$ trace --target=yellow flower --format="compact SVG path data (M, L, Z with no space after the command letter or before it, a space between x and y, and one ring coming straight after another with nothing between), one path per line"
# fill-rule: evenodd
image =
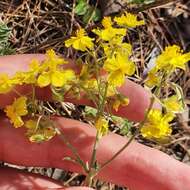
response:
M53 50L48 50L46 54L47 56L47 57L40 71L38 72L40 73L37 78L37 85L41 87L45 87L49 85L51 85L55 87L62 87L68 82L69 82L75 78L75 74L73 70L68 69L64 70L64 68L60 66L69 63L63 59L58 57ZM33 68L36 68L34 65Z
M53 85L54 84L59 87L63 80L58 81L60 82L55 81L61 78L62 79L60 76L62 76L63 75L61 71L62 70L61 66L64 64L65 64L69 63L62 58L58 57L54 51L54 50L51 49L46 52L46 58L42 65L41 63L40 65L40 61L36 59L33 59L29 65L29 70L24 72L17 72L12 79L20 82L16 82L20 85L25 84L35 84L37 83L40 87L44 87L48 85L53 81ZM51 79L51 80L49 79L50 77ZM55 75L58 74L57 76ZM58 83L59 85L56 84ZM51 74L51 78L50 76Z
M167 98L163 100L163 104L167 111L170 112L179 113L179 112L183 111L183 106L181 100L180 101L177 95L173 95L173 96Z
M29 71L36 73L38 73L40 71L41 67L39 60L35 59L33 59L29 65Z
M44 71L46 69L55 70L60 66L65 64L69 64L67 63L69 62L64 59L56 55L55 51L52 49L48 50L47 50L46 54L46 58L43 64L41 64L42 71Z
M7 74L0 74L0 93L3 94L7 93L12 89L13 85L12 81L8 76Z
M169 136L169 134L170 136L172 131L170 127L169 122L173 120L174 116L173 114L169 113L163 115L160 110L154 109L153 109L149 112L147 120L144 126L142 127L141 132L143 136L144 137L150 139L163 139Z
M77 31L76 37L72 37L69 39L65 41L65 46L68 47L72 46L73 48L77 50L86 51L87 49L91 49L89 50L93 49L94 45L92 41L95 40L87 36L85 30L81 28Z
M123 56L119 54L110 59L109 58L106 60L103 68L109 73L108 80L109 84L110 84L114 86L121 86L125 81L125 75L129 75L130 76L134 74L135 72L135 64L128 59L128 57Z
M74 80L75 76L75 75L74 71L70 70L60 71L54 70L56 71L52 71L44 72L40 75L39 76L37 82L40 87L45 87L51 84L52 86L57 87L62 87L67 83L73 80Z
M20 81L19 85L26 84L35 84L37 79L36 75L38 74L33 72L27 71L29 72L17 72L14 77L14 79L16 79Z
M27 110L27 104L26 106L27 98L23 96L15 100L14 101L12 105L10 105L6 106L5 110L6 114L10 119L11 123L13 124L15 128L21 127L24 123L21 117L22 116L23 116L27 115L28 111Z
M99 117L95 123L95 126L99 133L99 135L100 137L106 135L107 134L109 129L108 122L104 117Z
M11 90L15 85L20 84L20 80L16 78L12 77L12 78L7 75L9 74L3 73L1 74L0 75L0 94L5 94L11 91Z
M190 59L190 53L187 53L183 54L183 52L180 48L179 46L175 45L167 47L166 47L162 54L159 56L158 57L156 61L156 65L157 69L159 69L163 70L167 72L171 72L178 68L185 70L185 63L189 61Z
M115 37L119 38L117 37L121 37L123 38L126 34L126 29L118 28L113 28L112 26L112 22L110 17L105 17L102 22L102 24L104 27L104 29L95 29L92 31L100 37L100 39L101 39L105 41L110 41L114 39Z
M28 136L30 141L33 142L39 143L42 142L47 141L51 139L56 135L56 131L51 125L51 123L47 123L42 121L43 122L39 122L36 120L29 120L25 123L25 127L28 129L27 133L27 137Z
M114 21L119 25L121 26L125 26L131 28L137 27L138 26L143 25L145 24L143 20L138 21L137 18L137 16L133 14L125 12L121 17L115 17Z
M120 106L127 106L129 103L129 99L128 98L124 98L120 99L119 98L115 100L113 104L113 109L117 112Z
M147 79L145 83L149 88L150 86L150 88L155 86L159 86L159 85L161 81L161 77L160 77L155 69L151 70L148 74L148 75Z

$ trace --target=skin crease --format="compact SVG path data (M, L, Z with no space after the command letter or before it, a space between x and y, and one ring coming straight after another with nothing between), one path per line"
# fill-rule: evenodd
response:
M127 149L110 164L101 171L97 177L103 180L111 182L120 185L127 186L133 190L190 190L190 167L182 163L171 158L167 155L157 150L145 146L135 142L133 142ZM14 129L3 115L0 119L0 145L0 160L19 165L60 168L71 171L83 173L82 169L79 166L67 161L63 161L64 156L72 156L71 152L63 143L60 137L56 137L49 141L41 144L30 143L24 135L24 128ZM59 117L54 117L54 121L56 122L58 127L62 130L70 142L75 146L83 160L89 161L96 132L94 128L81 122ZM122 108L119 110L117 114L139 121L143 119L144 113L149 103L149 93L139 86L128 81L120 90L130 98L130 107ZM110 134L102 138L97 153L97 158L100 163L104 162L108 159L121 147L126 143L127 139L118 135L110 133ZM43 55L22 55L18 56L12 56L2 57L0 60L0 71L12 74L17 70L27 68L27 63L35 56L43 60ZM8 95L1 95L0 100L0 106L3 107L14 99L15 94L13 93ZM45 94L47 99L51 98L47 92L49 89L45 89L39 93L38 95L41 99ZM22 92L26 92L31 88L27 87L18 89ZM2 184L4 184L1 177L4 172L0 172L0 190ZM81 103L85 103L82 99Z

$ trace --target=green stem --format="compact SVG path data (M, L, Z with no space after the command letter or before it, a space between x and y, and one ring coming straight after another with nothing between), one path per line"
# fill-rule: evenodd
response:
M98 172L97 173L98 169L96 168L95 167L96 157L97 149L99 141L99 135L100 135L98 130L97 129L96 137L93 148L93 150L90 162L88 176L87 174L86 181L86 185L90 186L92 185L92 181L95 176L96 176ZM106 83L104 94L102 98L102 102L100 102L100 104L98 108L98 112L96 116L96 120L97 119L102 115L103 115L105 105L106 101L107 94L108 88L108 83Z
M96 154L99 140L99 133L97 130L95 141L93 148L92 159L91 157L90 165L90 169L91 171L91 167L92 169L95 164L96 158Z
M80 157L80 156L77 151L75 147L73 146L65 136L62 131L57 128L56 128L58 131L58 133L63 141L72 152L76 158L76 160L82 167L87 174L88 170L85 163L83 161Z
M102 102L100 103L97 115L97 120L99 116L103 114L105 106L107 94L108 89L108 85L109 87L108 83L106 83L105 90L103 95Z

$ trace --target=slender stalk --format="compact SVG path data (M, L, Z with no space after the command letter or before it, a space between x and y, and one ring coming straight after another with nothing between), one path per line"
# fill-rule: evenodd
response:
M93 170L95 165L96 158L96 154L99 140L99 134L97 130L95 142L94 143L93 150L90 162L88 174L85 181L85 184L89 186L90 188L92 185L92 181L94 177L97 173L96 168L94 169L96 170Z
M35 98L36 100L36 93L35 95L36 91L35 87L32 83L32 108L34 109L34 113L36 113L37 109L36 108Z
M97 149L99 141L99 135L100 135L98 130L97 129L96 137L93 148L93 150L90 162L88 175L87 175L86 179L86 183L89 187L90 186L92 185L92 181L94 177L98 172L97 173L97 168L93 168L95 167L96 157ZM106 101L107 94L108 88L108 83L106 83L106 84L103 97L101 102L100 103L97 115L96 114L96 119L97 119L103 114Z
M88 169L87 169L86 165L80 157L80 156L77 151L76 149L69 141L65 136L62 131L57 128L55 129L57 129L60 136L63 141L67 146L69 149L70 147L70 149L75 157L76 157L76 161L80 164L86 173L88 173Z
M96 134L95 143L94 143L92 157L90 163L90 167L91 169L94 165L94 164L96 157L96 152L99 138L99 133L97 132Z
M106 100L107 95L108 87L109 86L107 82L106 84L105 89L103 96L102 101L99 106L99 109L97 114L97 118L101 115L103 114L105 106Z

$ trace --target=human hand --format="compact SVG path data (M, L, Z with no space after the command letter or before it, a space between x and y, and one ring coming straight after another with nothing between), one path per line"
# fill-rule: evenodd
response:
M120 185L127 186L133 190L176 190L180 189L185 190L190 190L190 167L173 159L161 152L137 143L133 142L125 151L99 173L98 178L107 181ZM58 136L47 142L37 144L29 142L24 135L25 132L23 128L16 129L11 126L5 116L0 116L0 160L14 164L26 166L48 167L59 168L76 172L83 173L81 167L71 162L63 160L64 157L72 156L71 151L66 147ZM69 140L78 151L81 157L85 162L90 160L92 148L96 133L95 129L86 124L73 120L60 117L53 117L58 127L61 128ZM54 181L30 174L24 174L15 170L0 168L0 189L8 189L9 187L21 190L32 189L61 189L63 187ZM117 114L135 121L139 121L143 119L145 111L149 105L150 97L149 93L139 86L127 80L121 89L122 93L128 96L130 100L129 106L120 109ZM107 160L125 144L127 139L111 133L101 139L97 154L97 158L100 163L103 163ZM8 56L0 58L0 72L13 74L17 71L27 69L27 66L31 59L35 57L41 60L45 59L43 55L20 55L16 56ZM16 95L13 91L7 95L0 95L0 107L2 108L6 105L10 104ZM47 100L51 100L51 95L48 87L37 91L38 98ZM16 89L22 94L26 94L31 90L30 86L23 86ZM86 100L71 100L67 98L68 101L80 104L91 104Z

